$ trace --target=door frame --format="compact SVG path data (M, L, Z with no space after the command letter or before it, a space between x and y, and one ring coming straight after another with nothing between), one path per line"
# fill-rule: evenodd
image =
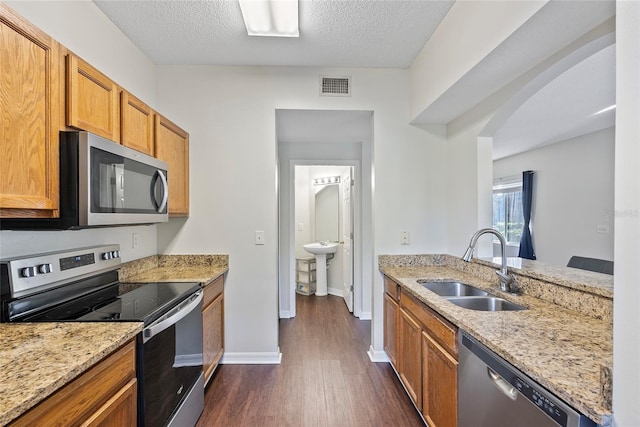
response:
M288 287L289 293L289 317L296 317L295 266L295 166L350 166L354 168L354 184L352 197L354 197L353 206L354 210L353 227L354 232L353 247L353 264L354 288L353 315L360 318L363 310L362 296L363 292L362 286L363 268L362 258L363 254L362 247L362 237L361 233L362 227L361 205L362 201L362 185L361 164L360 160L314 160L292 159L289 163L289 221L288 225L289 231L289 250L287 256L289 260L289 274L290 282Z

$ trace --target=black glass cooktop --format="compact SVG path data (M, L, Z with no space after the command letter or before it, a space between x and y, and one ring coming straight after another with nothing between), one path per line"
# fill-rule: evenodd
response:
M198 283L188 283L177 282L173 283L151 283L138 285L117 283L36 314L27 317L21 320L28 322L61 321L142 321L147 324L152 322L195 292L200 288Z

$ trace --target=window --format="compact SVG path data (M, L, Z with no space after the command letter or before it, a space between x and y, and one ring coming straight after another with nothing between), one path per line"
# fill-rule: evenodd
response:
M522 182L520 176L515 179L501 178L494 182L493 191L493 228L497 230L503 234L508 244L515 245L519 245L524 223L522 204Z

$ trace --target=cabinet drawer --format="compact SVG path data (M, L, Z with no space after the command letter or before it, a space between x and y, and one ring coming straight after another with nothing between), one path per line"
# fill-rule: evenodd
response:
M203 309L205 308L223 292L224 282L224 276L222 275L216 279L211 282L204 287Z
M385 292L388 294L397 301L401 300L400 299L400 286L395 282L386 276L384 278L384 284Z
M91 417L98 411L124 387L133 380L132 384L135 385L135 342L131 341L101 362L24 414L15 421L11 426L49 426L56 425L63 426L78 425Z
M451 353L452 355L457 356L457 345L456 336L457 328L448 321L420 302L403 292L400 299L400 305L412 314L420 322L421 322L429 334L431 336Z

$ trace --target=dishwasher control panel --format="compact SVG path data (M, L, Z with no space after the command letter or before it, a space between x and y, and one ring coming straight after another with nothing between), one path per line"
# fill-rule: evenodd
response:
M532 386L526 381L515 374L511 382L517 389L520 393L526 397L553 419L562 426L567 425L567 413L560 408L544 394Z

